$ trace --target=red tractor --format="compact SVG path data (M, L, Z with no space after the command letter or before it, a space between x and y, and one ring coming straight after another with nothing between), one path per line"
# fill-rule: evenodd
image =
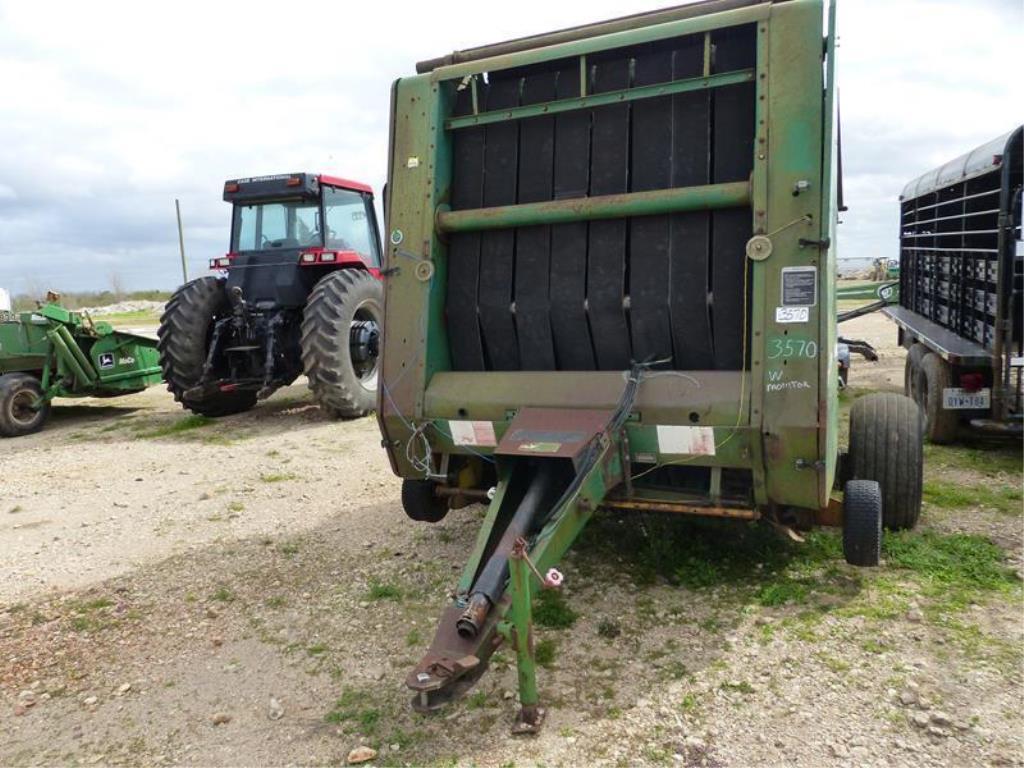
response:
M217 274L194 279L178 289L167 304L158 331L161 368L169 390L185 408L202 415L221 416L244 411L305 373L318 405L333 416L356 417L371 411L375 405L383 298L380 280L381 248L370 186L326 175L297 173L230 180L224 184L224 200L233 204L230 252L209 262Z

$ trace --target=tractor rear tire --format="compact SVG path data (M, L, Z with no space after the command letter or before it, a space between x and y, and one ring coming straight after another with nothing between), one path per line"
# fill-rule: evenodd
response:
M946 410L943 406L945 389L952 386L952 370L950 365L937 354L930 352L922 358L917 380L918 399L924 414L924 433L929 441L936 444L945 444L953 442L957 437L959 416L956 410Z
M314 287L307 301L303 316L301 343L303 366L314 398L322 409L333 417L353 418L362 416L375 409L377 400L379 336L383 321L383 290L380 282L367 272L355 269L343 269L324 276ZM375 335L370 344L358 345L355 337L357 323L363 323L364 334ZM371 331L370 322L376 325Z
M448 500L435 494L436 484L431 480L405 479L402 484L401 496L403 508L410 519L420 522L437 523L447 515L449 508Z
M850 417L849 459L851 480L875 480L881 489L884 526L890 530L912 529L916 524L920 514L922 497L923 457L921 415L917 404L907 397L894 393L873 393L857 399L852 406Z
M923 407L918 395L917 378L920 370L921 362L925 356L929 351L927 347L919 342L915 342L907 352L905 362L904 389L904 394L915 401L919 406Z
M201 381L214 319L227 308L223 278L204 276L191 281L180 287L169 300L161 317L158 333L159 360L164 379L175 400L194 413L211 417L227 416L248 410L256 404L256 391L246 390L220 392L201 399L185 398L184 393Z
M31 404L44 395L40 381L32 375L21 373L10 373L0 376L0 437L18 437L39 431L48 419L50 412L50 402L45 402L39 409L32 409Z
M879 565L881 550L882 528L882 494L878 483L870 480L855 480L847 481L844 488L842 537L844 558L851 565L862 567L873 567Z

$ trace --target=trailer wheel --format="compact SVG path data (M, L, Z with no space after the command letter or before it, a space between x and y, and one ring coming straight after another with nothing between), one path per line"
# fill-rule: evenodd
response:
M39 431L48 419L50 412L50 401L45 402L38 408L31 407L43 394L42 386L38 379L28 374L20 373L10 373L0 376L0 435L7 437L14 437L26 435Z
M917 377L919 373L921 362L929 350L922 343L914 343L907 352L905 363L904 390L904 394L918 403L919 406L923 406L919 399L918 394Z
M946 410L943 406L944 390L952 385L952 367L935 353L930 352L923 357L917 379L918 399L924 413L924 432L929 441L936 444L945 444L953 442L956 437L958 428L958 413L954 410Z
M923 452L920 408L910 398L894 393L873 393L860 398L854 402L850 416L849 458L851 479L876 481L881 489L884 526L891 530L910 529L916 525L921 509Z
M158 345L160 365L168 389L183 407L197 414L213 417L225 416L248 410L256 404L256 392L249 390L238 390L231 392L221 392L199 399L184 397L184 392L200 382L206 358L213 321L227 309L223 279L205 275L180 287L169 300L161 317L158 333Z
M433 481L414 479L404 479L402 485L401 496L403 507L408 517L415 521L435 523L443 519L447 514L449 510L448 500L437 496L435 492L436 485Z
M302 359L309 386L321 408L334 417L359 417L375 408L378 376L379 337L383 319L383 292L380 282L367 272L354 269L345 269L325 275L313 288L305 307L302 324Z
M874 481L854 479L847 482L844 488L843 513L843 551L846 562L854 566L867 567L877 566L880 560L882 529L882 494L878 483Z

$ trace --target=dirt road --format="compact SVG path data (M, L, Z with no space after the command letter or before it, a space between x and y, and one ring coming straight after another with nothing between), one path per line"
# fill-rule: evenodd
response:
M428 645L436 616L475 538L480 507L454 512L439 525L414 525L406 519L372 419L341 423L325 420L300 387L291 387L249 413L210 423L186 418L165 392L60 408L46 432L3 444L0 535L0 764L267 765L343 763L350 750L363 744L378 749L377 765L458 765L919 766L1024 764L1022 688L1020 449L929 449L925 508L920 534L887 537L886 565L874 570L851 569L840 561L835 533L816 533L801 547L754 529L732 529L645 517L601 517L564 565L568 584L537 635L545 650L540 689L551 715L539 738L519 741L508 736L516 690L513 656L502 650L473 694L437 717L412 714L401 679ZM843 326L843 333L881 345L880 363L855 362L851 383L857 390L900 385L903 362L889 321L876 315Z

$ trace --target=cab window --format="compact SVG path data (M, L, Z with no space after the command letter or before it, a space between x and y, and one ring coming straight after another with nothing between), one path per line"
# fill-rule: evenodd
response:
M326 228L326 245L327 249L354 251L370 265L376 267L380 265L380 260L373 216L372 204L370 198L354 191L324 186L323 194Z

